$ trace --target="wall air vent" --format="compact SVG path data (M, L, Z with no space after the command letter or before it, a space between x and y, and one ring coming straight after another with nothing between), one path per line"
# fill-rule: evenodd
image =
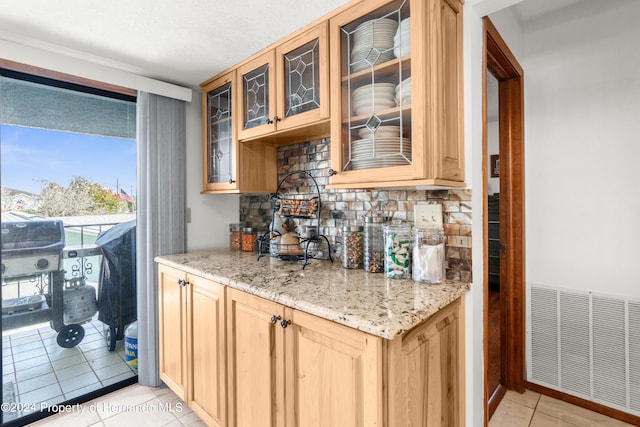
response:
M640 301L611 296L533 285L528 286L527 328L527 381L640 416Z

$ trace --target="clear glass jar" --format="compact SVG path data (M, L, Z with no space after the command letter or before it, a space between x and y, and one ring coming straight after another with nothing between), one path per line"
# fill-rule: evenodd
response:
M361 268L363 263L363 226L344 226L342 240L343 240L342 257L342 265L344 268L351 269Z
M240 222L235 224L229 224L229 245L230 249L241 250L242 234L242 228Z
M242 250L246 252L253 252L255 247L255 242L257 238L257 232L253 228L249 227L242 228Z
M412 276L415 281L430 283L442 283L446 278L446 267L445 254L444 231L442 228L414 228L414 243L412 256L413 262L413 267Z
M384 270L384 237L383 228L384 218L376 216L365 217L364 234L364 243L363 266L365 271L373 273L382 273Z
M411 241L410 226L402 223L402 221L394 221L393 224L384 227L384 249L385 277L396 279L405 279L410 278L411 256Z

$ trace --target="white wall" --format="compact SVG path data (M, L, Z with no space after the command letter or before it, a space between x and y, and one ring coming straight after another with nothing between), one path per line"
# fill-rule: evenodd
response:
M526 242L527 283L545 285L639 298L640 264L637 259L640 228L636 213L640 207L638 186L640 179L640 58L639 50L640 28L637 24L640 13L640 1L599 2L584 0L579 13L571 7L551 16L547 15L526 24L521 35L525 47L520 61L525 72Z
M202 167L201 112L200 93L194 91L193 101L187 107L187 207L191 212L191 221L187 226L187 250L193 250L209 248L228 247L229 233L228 224L238 222L239 214L239 195L206 195L200 194L202 187Z

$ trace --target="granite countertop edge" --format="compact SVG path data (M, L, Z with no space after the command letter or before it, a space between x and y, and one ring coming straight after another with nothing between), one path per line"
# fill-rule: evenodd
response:
M466 293L470 288L470 282L449 281L441 284L431 284L385 278L383 274L345 269L337 261L313 260L304 268L301 263L278 260L267 255L258 259L257 254L227 249L210 249L156 257L154 261L253 295L386 339L394 339L426 320L440 310Z

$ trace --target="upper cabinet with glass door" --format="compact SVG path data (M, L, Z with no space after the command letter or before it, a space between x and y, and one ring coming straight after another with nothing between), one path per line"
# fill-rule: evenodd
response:
M233 94L236 82L236 71L232 71L207 82L203 83L202 105L203 119L203 193L275 192L277 178L275 160L275 148L269 145L247 144L238 143L234 121L236 109Z
M464 186L462 117L462 4L458 0L373 0L358 3L330 20L331 50L331 80L333 84L331 111L332 176L330 188L364 188L392 186Z
M306 137L313 138L329 135L329 81L328 58L328 23L324 22L284 41L275 47L243 63L238 69L240 83L238 99L241 118L238 131L240 140L247 140L259 138L264 141L272 137L280 143L285 142L287 138L299 143Z

